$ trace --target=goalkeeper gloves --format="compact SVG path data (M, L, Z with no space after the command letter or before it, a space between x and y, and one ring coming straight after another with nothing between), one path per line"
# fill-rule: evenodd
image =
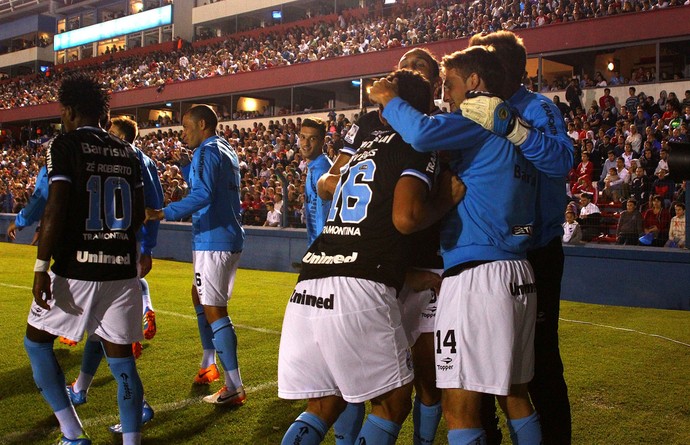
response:
M499 136L506 137L509 141L517 146L522 145L529 135L531 127L519 118L510 108L507 103L496 96L489 93L477 91L471 91L467 93L467 99L460 104L460 108L464 116Z

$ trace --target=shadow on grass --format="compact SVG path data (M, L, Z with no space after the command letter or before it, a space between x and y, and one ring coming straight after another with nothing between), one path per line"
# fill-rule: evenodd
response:
M264 444L276 444L280 443L284 434L297 417L306 407L306 402L303 400L285 400L276 398L271 402L265 405L260 416L257 417L263 421L253 425L251 439L245 443Z
M13 368L0 372L0 381L2 382L3 390L2 400L6 401L12 397L27 394L35 393L37 401L45 403L39 393L33 379L33 375L29 359L23 350L16 353L24 354L24 365L18 368ZM71 373L76 368L77 373L81 364L81 349L77 350L69 350L56 347L54 351L57 359L65 374Z

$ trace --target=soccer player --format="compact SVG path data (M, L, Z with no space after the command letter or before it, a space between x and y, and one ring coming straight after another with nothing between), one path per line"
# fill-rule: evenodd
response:
M438 224L414 234L408 241L414 260L410 264L406 281L399 295L401 306L403 327L408 335L408 339L411 346L415 375L414 385L416 393L413 408L414 440L432 442L441 417L440 392L435 384L433 330L437 304L435 291L440 285L440 274L443 268L442 260L438 254L440 242ZM428 111L432 115L442 112L435 105L433 101L442 83L439 64L432 53L423 48L415 48L406 52L398 62L398 68L416 71L423 75L429 82L431 95ZM330 173L338 174L337 165L345 165L360 146L364 138L373 131L385 127L379 118L379 111L372 111L361 117L344 138L345 142ZM349 405L345 412L334 425L337 440L341 430L347 430L346 426L347 420L342 418L352 409Z
M308 168L305 191L305 202L307 235L309 246L320 233L325 223L330 207L331 201L321 199L318 195L317 184L320 177L328 172L332 164L329 158L324 154L323 149L325 141L326 127L324 122L318 118L305 118L302 123L299 135L300 152L307 163Z
M138 128L136 122L126 117L116 117L110 121L109 133L129 143L136 154L141 166L143 179L145 205L152 207L160 207L163 202L163 193L155 164L151 159L133 145L138 133ZM152 249L156 246L159 221L147 221L136 234L140 245L138 263L139 282L141 286L144 311L144 335L145 339L151 339L156 332L155 323L155 317L152 310L148 284L144 277L148 274L152 266ZM98 337L90 336L85 343L80 372L74 383L66 387L73 405L77 406L87 402L87 393L102 359L103 353ZM153 419L154 412L150 405L144 399L142 414L142 425ZM141 343L136 341L133 345L133 353L136 359L141 353ZM108 428L111 432L121 433L122 424L117 424Z
M214 110L205 105L198 105L189 109L183 116L183 141L194 150L188 180L190 191L186 197L161 209L146 208L147 220L177 220L192 216L194 282L192 289L192 300L196 310L203 352L201 368L193 380L197 384L208 384L220 378L214 358L217 351L224 369L225 385L215 393L202 399L208 403L240 406L246 401L246 395L240 374L237 356L237 337L227 311L227 305L231 295L245 236L241 223L239 190L240 178L238 156L227 141L216 134L218 119Z
M49 186L48 181L47 170L45 166L42 166L37 175L34 190L26 206L20 210L14 221L10 223L7 229L7 236L10 241L16 239L16 232L39 221L44 211L48 196L48 192Z
M533 374L533 338L536 303L532 270L526 259L534 218L536 199L536 170L506 139L495 135L463 116L458 109L465 100L467 93L476 90L500 93L504 75L500 62L492 50L482 47L472 47L444 57L443 62L445 97L449 100L453 113L427 117L399 98L396 84L384 79L376 82L370 91L370 99L384 106L383 116L416 151L448 150L451 168L467 185L467 193L454 212L450 212L442 221L441 242L445 270L435 325L436 335L436 385L443 390L442 409L449 429L448 440L451 445L487 443L481 420L482 393L496 394L507 417L514 443L538 444L541 439L538 417L529 400L527 385ZM494 117L507 127L514 126L515 120L505 105Z
M459 182L441 181L442 191L430 197L437 166L435 155L416 154L390 127L373 132L363 143L334 187L326 181L333 199L327 222L321 234L303 257L300 277L286 309L279 356L279 397L289 399L308 399L307 410L299 416L285 434L282 444L318 444L346 405L371 400L372 410L360 433L357 443L388 444L395 442L401 425L410 410L412 372L406 336L402 328L396 294L402 285L407 265L403 235L429 226L460 199L462 188ZM421 75L408 71L397 71L388 77L398 79L401 94L419 109L425 111L429 106L429 85Z
M42 224L41 239L38 248L33 287L34 300L30 310L24 344L32 366L34 380L59 421L62 434L59 444L91 445L65 389L65 378L53 352L53 341L60 335L78 342L86 330L100 337L112 373L118 384L118 401L124 444L138 444L141 440L141 418L143 399L143 389L132 354L131 343L141 339L141 289L137 278L136 261L136 233L144 218L143 187L138 159L127 143L111 136L99 127L99 117L107 112L108 94L96 81L80 73L63 80L58 93L62 121L65 133L55 138L48 151L47 168L50 187ZM47 273L53 257L52 275Z
M528 138L520 144L521 153L538 169L538 201L533 245L528 253L528 259L533 268L537 290L537 316L535 332L535 375L529 386L531 399L540 414L544 445L569 445L571 441L571 418L569 401L558 341L558 328L561 282L564 264L564 257L561 239L564 216L563 211L567 202L564 186L573 161L573 146L568 137L560 111L549 99L539 94L530 92L521 84L526 62L526 51L521 39L508 30L485 34L477 34L471 38L470 45L492 45L506 71L506 77L503 85L508 104L516 109L520 115L531 127ZM491 110L480 110L481 114L485 115Z

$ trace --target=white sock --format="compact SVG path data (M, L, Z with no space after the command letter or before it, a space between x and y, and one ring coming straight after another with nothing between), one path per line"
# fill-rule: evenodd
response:
M84 390L88 391L93 380L95 376L80 372L76 380L73 385L73 389L76 393Z
M122 436L122 441L123 445L137 445L141 444L141 433L139 432L131 432L129 433L123 433Z
M226 385L230 390L239 388L243 386L239 370L239 368L231 371L224 371Z
M147 294L142 294L142 299L144 315L147 309L154 311L154 307L153 307L151 299L150 294L146 293Z
M216 363L215 356L215 349L204 349L203 351L203 355L201 364L201 368L207 368L212 365Z
M73 406L71 405L54 413L60 425L60 428L64 436L69 439L75 439L85 432Z

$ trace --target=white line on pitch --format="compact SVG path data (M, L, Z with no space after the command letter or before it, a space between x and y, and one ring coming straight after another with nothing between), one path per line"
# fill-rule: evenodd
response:
M265 333L279 335L282 333L279 331L264 328L260 328L241 324L233 323L233 325L239 328L244 329ZM183 314L175 312L162 310L156 310L155 312L158 314L168 315L177 317L196 321L198 317L188 314Z
M560 321L568 322L572 323L588 325L622 331L627 332L636 333L641 335L653 337L658 338L681 345L688 347L690 347L690 344L686 343L667 337L661 335L648 333L632 329L606 325L583 321L567 319L563 318L559 318Z

